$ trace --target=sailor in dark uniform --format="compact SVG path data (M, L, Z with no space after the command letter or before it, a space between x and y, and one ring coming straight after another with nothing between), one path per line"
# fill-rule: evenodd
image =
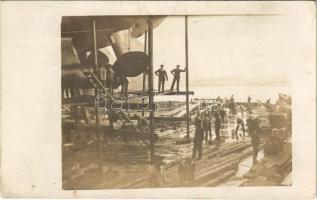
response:
M158 83L158 92L160 92L160 91L164 92L165 79L167 81L168 81L168 77L166 71L164 69L164 65L161 65L160 68L160 70L159 68L156 72L155 70L155 76L156 74L159 78Z
M177 82L177 91L179 91L180 74L181 72L185 72L187 70L183 69L185 70L181 70L179 67L181 66L177 65L177 67L170 72L174 75L174 77L171 88L172 91L174 88L175 82Z

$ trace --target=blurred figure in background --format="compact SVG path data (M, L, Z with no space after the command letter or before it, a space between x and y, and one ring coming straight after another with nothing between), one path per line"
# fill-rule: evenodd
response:
M242 128L243 136L242 138L244 139L245 137L245 126L243 120L241 118L237 118L237 124L235 133L237 141L238 139L238 133L240 126ZM241 138L241 133L240 136Z

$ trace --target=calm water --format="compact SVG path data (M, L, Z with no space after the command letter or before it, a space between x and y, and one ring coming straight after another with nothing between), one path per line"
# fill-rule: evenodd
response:
M225 97L225 96L229 98L233 94L236 101L241 101L246 102L249 94L253 101L259 100L263 102L270 98L271 98L271 103L275 103L278 97L278 93L289 94L290 96L290 89L287 87L276 87L242 86L214 86L212 87L190 87L190 91L194 91L194 95L190 95L190 99L195 98L217 98L218 96ZM162 101L175 100L179 101L184 100L185 102L185 96L156 96L155 99L157 101ZM186 88L181 88L182 92Z

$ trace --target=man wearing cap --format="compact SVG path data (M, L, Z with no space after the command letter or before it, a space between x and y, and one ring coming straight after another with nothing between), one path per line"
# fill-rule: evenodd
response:
M187 69L182 70L178 67L180 67L180 65L177 65L176 68L171 71L171 72L174 76L173 82L172 83L171 90L175 89L174 88L175 82L177 82L177 91L179 91L180 74L181 72L185 72L186 70Z
M202 144L204 137L204 132L202 124L202 117L198 110L195 120L195 125L196 127L195 134L193 142L194 144L193 146L192 159L195 159L196 157L197 151L198 153L198 158L196 159L200 160L202 156Z
M167 81L168 81L168 77L166 71L164 69L164 65L161 65L160 68L160 70L159 68L156 72L155 70L155 75L157 75L159 77L158 82L158 92L160 92L160 91L164 92L165 79Z
M247 119L247 124L249 137L251 137L251 140L253 152L253 166L257 161L258 152L259 142L259 137L258 133L259 129L259 124L258 119L253 116L252 116Z

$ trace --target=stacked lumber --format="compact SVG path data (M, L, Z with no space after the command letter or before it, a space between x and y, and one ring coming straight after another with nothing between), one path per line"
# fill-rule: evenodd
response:
M214 187L219 185L224 182L228 179L235 175L236 171L236 169L231 169L233 170L229 170L225 172L213 179L212 179L209 181L199 186L204 187Z
M96 187L98 189L111 188L115 189L130 188L137 188L137 186L136 185L141 182L145 182L147 178L144 174L138 174L124 173L119 176ZM130 187L134 185L136 187Z
M283 145L283 151L276 155L265 155L263 159L258 163L252 167L250 169L244 176L247 180L241 185L245 186L249 186L268 185L272 186L281 184L286 176L291 173L292 167L292 147L291 143L287 143Z
M191 157L192 149L192 143L176 145L178 140L182 139L186 134L183 127L177 130L169 130L162 132L156 131L160 138L155 145L155 155L164 157L164 166L166 177L161 183L159 187L210 186L217 186L225 181L235 175L240 160L252 154L252 149L250 140L230 141L223 143L213 143L213 145L203 145L203 156L201 160L192 162L195 165L194 180L189 183L183 184L179 184L178 169L179 164L184 162L186 158ZM145 188L149 187L147 170L149 162L148 148L132 145L132 143L124 144L124 142L119 140L112 140L103 144L103 158L109 163L103 163L109 170L100 170L96 173L90 168L89 177L80 181L83 177L87 176L87 172L74 179L70 185L76 189L84 188L84 183L89 188L99 189L114 188ZM195 126L190 126L190 136L194 136ZM87 158L87 163L97 163L92 160L88 162L89 158ZM74 183L74 181L82 184L81 185Z
M161 183L160 187L191 186L214 186L218 185L227 179L234 175L237 169L239 161L243 158L251 154L252 150L249 141L238 141L240 142L235 142L224 144L218 148L216 147L212 147L203 151L203 156L202 160L194 161L195 166L194 179L191 183L187 183L186 185L178 185L178 175L177 170L178 164L182 162L191 155L188 155L178 159L176 159L171 162L164 164L164 168L166 172L166 177L168 181ZM116 181L109 184L107 186L111 186L111 188L141 188L148 187L147 178L146 172L141 174L136 174L117 179ZM106 188L105 184L101 187Z
M163 114L161 114L161 116L168 117L176 117L178 118L184 116L186 113L186 105L182 106L171 111ZM199 103L193 103L195 104L190 104L189 106L189 110L191 110L199 106Z
M191 151L186 155L167 163L163 165L165 169L168 182L163 181L159 187L196 186L216 186L222 183L231 177L236 173L239 161L252 153L252 149L249 141L238 141L234 142L221 144L220 147L214 146L210 147L210 145L203 150L203 155L202 160L194 161L195 167L194 179L192 182L185 185L180 185L178 182L178 175L177 168L179 163L183 162L186 158L191 156ZM124 166L124 171L116 168L103 173L100 172L97 176L90 173L90 179L94 179L96 183L90 183L89 187L101 189L110 188L143 188L148 187L148 175L146 172L148 165L134 165L138 168L134 170L125 170L130 167ZM81 173L81 177L76 177L71 185L74 186L74 181L79 179L85 175ZM88 167L87 166L87 171L93 169ZM84 186L76 186L78 189ZM78 170L82 173L84 170Z
M207 158L201 161L195 163L196 167L195 173L195 177L193 182L188 185L191 186L215 186L221 183L225 180L231 177L237 171L240 160L251 154L252 152L251 146L249 142L243 141L235 142L234 144L226 146L225 148L220 148L218 151L209 153L207 154Z

